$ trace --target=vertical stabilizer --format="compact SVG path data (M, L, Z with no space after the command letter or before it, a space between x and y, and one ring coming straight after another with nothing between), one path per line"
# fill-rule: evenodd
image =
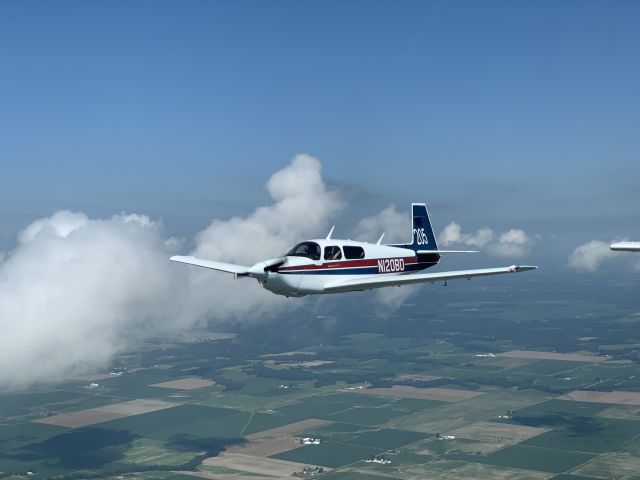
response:
M437 244L425 203L412 203L412 241L411 248L415 250L437 250Z

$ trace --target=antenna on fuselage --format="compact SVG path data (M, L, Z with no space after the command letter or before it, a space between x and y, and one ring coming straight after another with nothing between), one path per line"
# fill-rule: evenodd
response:
M330 231L326 237L327 240L331 239L332 234L335 228L335 224L334 227L333 225Z
M379 245L380 245L383 238L385 234L385 233L384 231L378 240L376 244Z

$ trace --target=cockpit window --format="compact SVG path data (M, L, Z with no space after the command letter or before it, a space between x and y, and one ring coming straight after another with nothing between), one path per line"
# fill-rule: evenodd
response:
M326 246L324 249L324 259L327 260L338 260L342 258L342 254L339 246Z
M345 258L350 259L364 259L365 257L365 253L363 248L358 246L345 246L343 247Z
M289 251L285 256L292 256L305 257L314 260L320 260L321 250L319 245L313 242L302 242Z

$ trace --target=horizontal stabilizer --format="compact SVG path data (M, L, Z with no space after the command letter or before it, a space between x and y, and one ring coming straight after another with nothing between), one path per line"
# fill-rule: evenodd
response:
M474 277L494 275L527 271L536 269L536 266L517 266L513 265L508 267L443 272L412 274L400 274L380 276L376 276L360 279L350 279L331 283L325 287L324 292L327 293L353 291L363 290L391 286L399 286L411 284L459 279L470 279Z
M436 254L461 253L477 253L480 251L474 250L419 250L415 252L418 254Z
M230 273L241 275L246 274L249 272L250 267L239 265L220 262L199 259L191 256L173 256L169 259L176 262L183 263Z

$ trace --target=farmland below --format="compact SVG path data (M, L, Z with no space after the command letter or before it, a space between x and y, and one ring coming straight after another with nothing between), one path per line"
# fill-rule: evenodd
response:
M573 288L549 277L529 277L511 283L491 280L458 287L426 287L401 307L377 308L368 293L344 295L338 301L310 300L292 313L255 324L227 326L222 335L215 329L188 343L161 337L117 358L109 369L27 390L0 393L0 478L149 478L184 479L317 478L335 479L508 478L574 480L585 478L634 478L640 466L640 331L634 284L575 283Z

